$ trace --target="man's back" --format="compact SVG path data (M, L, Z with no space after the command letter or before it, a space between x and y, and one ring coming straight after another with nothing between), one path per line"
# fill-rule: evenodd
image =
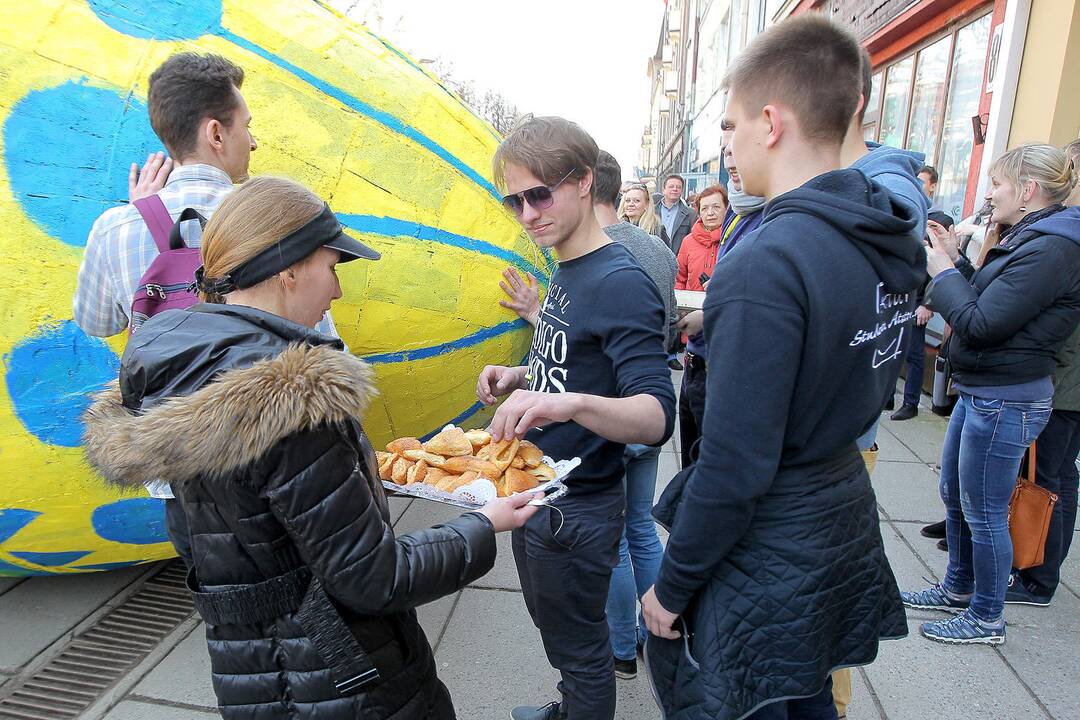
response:
M679 264L668 246L657 237L649 234L632 223L624 221L604 228L604 232L614 241L624 246L656 285L664 301L665 313L669 327L677 320L674 287ZM665 327L664 331L666 337L669 329Z
M79 275L73 303L74 320L89 335L104 337L118 334L128 327L130 307L141 278L158 253L149 229L136 208L131 204L111 209L102 214L91 229ZM164 187L158 194L174 221L184 208L194 208L207 219L234 187L226 172L209 165L197 164L178 167L173 171ZM188 247L198 247L202 236L196 222L185 224L183 235Z

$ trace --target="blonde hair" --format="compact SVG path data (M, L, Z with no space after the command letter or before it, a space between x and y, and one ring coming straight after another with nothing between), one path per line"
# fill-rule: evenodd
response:
M250 180L228 196L217 209L204 230L201 245L201 254L205 277L209 280L220 279L243 263L304 225L323 210L324 202L312 192L298 183L284 178L262 176ZM222 296L205 293L199 293L203 302L216 303L225 302Z
M635 185L627 190L623 195L617 213L618 218L636 225L649 234L659 236L659 230L661 226L660 220L656 213L650 194L644 185ZM637 221L631 220L625 211L626 195L633 191L641 191L644 195L644 208L641 215Z
M1012 183L1019 195L1025 182L1034 181L1044 192L1051 204L1062 202L1068 198L1077 183L1077 175L1072 161L1066 152L1052 145L1041 143L1027 143L1007 152L995 161L990 169L991 174L996 174Z

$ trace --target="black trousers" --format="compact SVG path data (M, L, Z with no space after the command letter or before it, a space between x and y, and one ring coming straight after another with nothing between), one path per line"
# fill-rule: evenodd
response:
M166 533L174 548L189 570L193 567L193 559L189 526L180 501L176 499L165 499L165 511Z
M606 615L606 606L612 571L618 562L618 547L624 527L624 495L622 483L617 483L608 489L591 495L569 496L557 502L558 510L543 507L520 529L513 531L512 544L525 602L533 622L540 631L548 660L562 674L559 688L568 720L611 720L615 717L616 693L613 658Z
M1078 475L1076 461L1080 446L1080 412L1059 410L1054 410L1046 426L1038 438L1036 456L1036 483L1059 496L1054 507L1046 543L1043 565L1019 571L1022 581L1036 595L1052 597L1060 581L1060 569L1070 549L1076 521L1078 493Z
M925 362L925 341L926 331L925 326L920 326L913 322L907 326L908 334L908 344L906 352L907 373L904 388L904 404L918 407L922 390L923 374Z
M681 459L683 468L688 467L692 461L690 455L691 449L700 437L705 405L707 374L704 362L699 358L694 358L686 363L679 395L679 422Z

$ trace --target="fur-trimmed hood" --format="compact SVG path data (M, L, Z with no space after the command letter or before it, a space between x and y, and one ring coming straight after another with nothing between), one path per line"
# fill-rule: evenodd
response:
M174 484L201 475L224 477L249 465L288 435L325 423L360 420L375 393L370 366L331 345L293 344L276 356L241 368L225 370L212 381L188 395L166 398L137 415L125 407L117 382L98 395L85 415L84 450L88 461L107 481L124 486L137 486L157 478Z

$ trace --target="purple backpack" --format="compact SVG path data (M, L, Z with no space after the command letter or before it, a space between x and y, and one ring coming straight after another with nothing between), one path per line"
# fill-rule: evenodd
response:
M206 219L192 207L183 210L175 224L160 198L155 194L133 202L150 231L159 252L141 278L133 298L130 310L129 334L133 333L152 316L169 309L181 309L196 304L199 300L194 284L194 272L201 264L200 248L188 248L180 233L180 225L187 220L198 220L201 226L205 226Z

